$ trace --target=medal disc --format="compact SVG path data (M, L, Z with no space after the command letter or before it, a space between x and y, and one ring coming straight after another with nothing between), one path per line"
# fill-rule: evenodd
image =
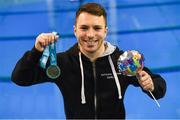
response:
M59 77L60 75L60 68L56 65L51 65L47 68L46 72L47 76L52 79L55 79Z

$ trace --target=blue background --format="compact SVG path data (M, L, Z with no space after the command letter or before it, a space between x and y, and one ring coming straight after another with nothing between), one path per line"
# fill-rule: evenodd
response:
M125 104L127 116L128 119L180 119L180 95L178 95L180 82L180 55L178 50L180 50L180 0L18 0L0 0L0 79L0 119L25 118L29 119L34 118L41 119L46 118L50 119L65 118L64 112L63 101L61 94L55 84L47 83L26 87L20 87L11 82L10 77L13 69L16 63L25 52L33 47L35 41L35 37L40 33L45 32L58 31L61 35L60 40L57 44L57 48L58 52L66 50L76 42L76 40L73 34L73 26L75 18L75 12L79 5L88 2L97 2L101 4L106 8L108 15L108 28L109 28L107 40L116 45L121 49L126 50L137 50L144 54L145 58L145 65L150 68L153 72L158 73L166 79L167 85L167 91L166 96L158 101L162 107L158 108L154 101L147 96L138 88L130 86L125 96Z

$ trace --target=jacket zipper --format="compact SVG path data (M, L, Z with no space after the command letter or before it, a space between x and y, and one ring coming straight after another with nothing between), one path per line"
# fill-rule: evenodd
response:
M97 119L97 86L96 83L97 85L96 81L97 77L96 76L96 67L95 62L92 62L93 70L94 84L94 100L95 114L95 119Z

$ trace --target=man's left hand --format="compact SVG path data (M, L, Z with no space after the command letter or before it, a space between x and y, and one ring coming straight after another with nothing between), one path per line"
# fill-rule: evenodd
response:
M154 89L154 85L151 77L148 73L144 71L140 71L137 76L139 84L140 84L143 89L147 91L151 91L151 93Z

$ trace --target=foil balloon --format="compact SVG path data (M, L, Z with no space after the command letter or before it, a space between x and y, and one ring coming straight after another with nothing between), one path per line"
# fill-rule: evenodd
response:
M143 55L138 52L139 51L132 50L130 51L126 51L121 55L119 57L118 62L117 66L118 64L118 68L119 72L123 74L124 75L130 76L134 76L139 72L137 71L141 71L143 69L144 65L144 59Z
M130 51L126 51L121 55L119 57L118 62L117 66L118 65L119 72L123 74L123 75L130 76L136 76L138 72L139 72L143 69L144 65L144 57L142 53L141 55L138 51L132 50ZM149 92L153 98L156 103L159 108L160 106L160 105L150 90Z

